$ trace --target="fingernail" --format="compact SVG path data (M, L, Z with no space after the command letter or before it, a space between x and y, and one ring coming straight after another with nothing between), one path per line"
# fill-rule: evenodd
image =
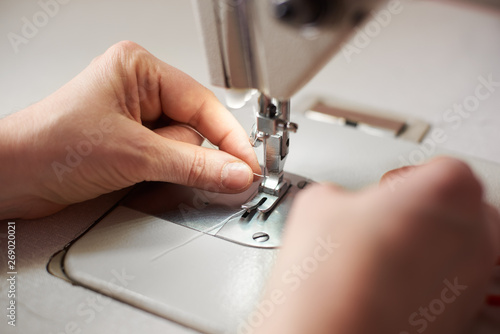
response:
M221 183L224 188L232 190L240 190L246 188L250 183L253 176L252 172L249 166L244 163L238 162L232 163L226 163L223 168L221 174Z

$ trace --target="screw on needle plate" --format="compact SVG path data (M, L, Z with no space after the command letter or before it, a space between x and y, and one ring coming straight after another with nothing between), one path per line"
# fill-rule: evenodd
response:
M300 189L302 189L306 187L308 183L307 181L300 181L299 183L298 181L297 187Z
M267 233L263 232L258 232L253 235L253 240L257 241L258 242L264 242L268 241L270 237Z

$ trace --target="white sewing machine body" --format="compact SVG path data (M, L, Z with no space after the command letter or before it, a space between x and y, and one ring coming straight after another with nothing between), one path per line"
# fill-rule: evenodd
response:
M36 221L17 221L19 250L19 288L18 329L0 322L1 332L93 333L108 332L134 333L139 331L177 333L232 333L248 323L247 315L255 306L278 251L274 236L279 235L283 226L269 227L263 222L241 228L241 205L251 199L259 189L258 182L245 194L223 195L167 184L141 184L128 193L123 191L72 207L54 216ZM333 182L350 189L359 189L377 182L384 173L405 164L419 163L439 154L458 155L469 162L484 182L488 200L500 209L500 149L491 149L489 155L497 154L496 163L479 158L472 147L459 151L461 140L455 129L471 140L492 140L476 125L467 125L481 111L490 116L500 104L500 91L487 80L500 81L500 14L440 4L402 2L385 26L379 23L381 31L362 47L354 40L314 79L292 99L291 120L299 125L299 132L290 135L291 147L285 167L285 178L290 180L291 187L271 214L285 217L294 193L308 180ZM154 36L145 31L140 33L148 36L141 45L163 45L160 57L169 63L169 50L176 49L173 63L208 86L206 65L193 22L192 8L184 2L172 2L158 5L158 12L171 10L172 20L181 13L188 23L173 22L165 32ZM336 106L348 104L348 109L375 110L399 115L402 122L420 118L431 123L431 129L420 143L402 138L399 133L374 136L357 128L332 124L329 117L319 119L307 111L318 101ZM500 327L500 310L489 308L475 326L474 333L496 333ZM465 114L446 112L455 105L474 95L480 85L482 94L489 94L475 110ZM232 112L249 132L255 122L253 106L249 104ZM414 41L416 48L408 47L407 38L419 36L411 33L411 25L424 19L429 20L420 28L436 34ZM52 254L64 249L51 264L51 270L64 269L59 275L72 281L76 286L48 273L46 267ZM23 64L37 57L35 50L44 49L33 40L21 53L33 48L32 54L25 54ZM90 60L102 51L106 41L85 51ZM475 42L476 52L451 36L463 34L463 41ZM447 84L448 90L441 92L426 88ZM73 5L91 11L97 3ZM177 24L186 29L180 40L175 30ZM488 116L495 127L500 127L500 117ZM390 49L390 43L398 43L399 47L384 55L384 48ZM413 55L403 68L393 64ZM53 86L58 86L68 79L63 74ZM448 14L446 28L440 25L443 16ZM400 89L399 81L409 86L406 90ZM457 81L462 75L470 84ZM459 50L465 56L452 58ZM430 51L422 51L428 41ZM76 63L71 69L77 73L79 69ZM436 69L436 74L421 69ZM449 47L443 46L443 40L449 41ZM450 62L441 68L444 59ZM222 90L215 89L222 99Z

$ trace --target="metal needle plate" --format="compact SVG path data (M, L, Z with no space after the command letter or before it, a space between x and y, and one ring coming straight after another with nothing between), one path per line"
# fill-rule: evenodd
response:
M245 214L231 218L215 235L218 237L247 246L263 248L276 248L280 246L282 234L291 207L296 194L310 181L300 177L292 175L288 184L289 189L279 200L276 198L275 203L271 197L277 197L271 195L260 192L249 202L242 207L248 209ZM272 205L276 204L273 209L266 213L265 210L269 207L265 204L269 202Z
M259 183L255 182L250 189L240 194L220 194L167 183L148 183L137 188L121 203L123 205L134 210L158 217L167 222L173 223L207 234L246 246L262 248L275 248L281 246L281 234L295 195L311 180L294 174L285 173L284 177L287 181L288 191L279 199L275 196L258 192ZM170 198L166 202L165 198Z

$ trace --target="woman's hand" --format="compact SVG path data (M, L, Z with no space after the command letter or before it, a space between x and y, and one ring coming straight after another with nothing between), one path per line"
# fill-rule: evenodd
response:
M396 171L385 176L380 186L353 193L328 185L313 185L299 194L290 214L282 250L263 301L267 317L262 327L255 328L258 334L278 333L345 334L455 333L462 332L481 308L497 257L500 253L500 219L497 211L483 202L481 186L469 168L464 163L448 158L440 158L424 166ZM403 180L395 189L387 181L396 174Z
M72 203L83 201L143 181L167 181L227 193L240 192L249 187L253 180L253 172L261 173L256 156L242 127L210 91L185 74L157 59L141 47L131 42L122 42L115 45L93 61L82 73L49 97L0 121L0 218L32 218L51 214ZM217 150L200 147L201 137L184 125L192 126L221 149Z

